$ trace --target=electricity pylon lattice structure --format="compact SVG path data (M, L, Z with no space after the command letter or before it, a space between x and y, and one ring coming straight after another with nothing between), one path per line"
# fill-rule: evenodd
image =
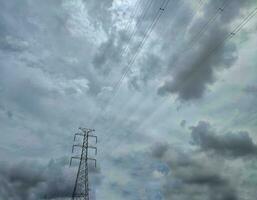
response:
M95 140L95 145L97 142L97 136L93 135L93 132L96 130L84 128L79 128L80 132L75 134L74 137L74 141L75 143L77 137L82 137L82 143L77 144L73 144L72 149L72 153L74 153L74 149L77 148L81 148L81 152L80 156L72 156L70 162L70 167L73 159L78 159L79 161L79 165L74 188L72 195L72 200L89 200L89 185L88 170L89 170L88 166L88 162L89 160L94 161L95 166L94 166L96 169L96 159L88 157L89 153L89 149L95 150L94 151L96 156L97 152L97 147L89 145L89 138L94 138Z

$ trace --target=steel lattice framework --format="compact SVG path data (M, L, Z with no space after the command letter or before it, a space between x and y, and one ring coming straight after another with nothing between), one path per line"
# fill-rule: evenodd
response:
M72 147L72 153L74 153L75 146L76 147L81 148L81 155L79 156L72 156L70 161L70 165L72 164L72 160L74 159L78 159L79 161L79 165L74 188L72 196L72 200L89 200L89 190L88 169L88 160L90 160L94 161L96 168L96 159L88 157L88 150L92 148L95 152L95 156L97 153L97 148L94 146L89 145L89 138L95 138L95 143L97 143L97 136L91 134L96 130L84 128L80 128L78 129L82 132L74 134L74 142L76 141L76 137L79 136L83 138L82 143L83 144L74 144Z

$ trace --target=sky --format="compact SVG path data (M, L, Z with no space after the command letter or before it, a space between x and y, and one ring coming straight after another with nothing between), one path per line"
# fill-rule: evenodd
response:
M82 127L96 129L95 133L98 137L97 169L89 162L89 177L92 199L107 200L255 200L257 195L256 189L257 181L257 58L257 17L253 13L257 8L256 0L94 0L0 0L0 200L70 199L74 184L78 165L76 161L69 168L69 160L72 155L80 155L78 150L72 154L73 136Z

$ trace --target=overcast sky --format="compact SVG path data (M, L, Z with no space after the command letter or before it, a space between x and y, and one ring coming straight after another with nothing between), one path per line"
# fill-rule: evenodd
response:
M52 199L70 197L74 184L78 163L74 162L70 169L69 164L73 136L80 126L95 129L99 139L96 171L90 166L90 185L93 197L100 200L255 200L257 195L257 65L257 14L237 32L238 25L257 7L257 0L85 0L0 0L0 200L38 200L46 197Z

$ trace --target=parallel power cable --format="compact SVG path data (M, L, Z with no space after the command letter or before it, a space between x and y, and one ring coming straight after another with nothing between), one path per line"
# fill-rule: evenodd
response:
M135 8L132 12L132 16L133 20L137 15L140 7L140 1L142 0L136 0L135 5L134 3L135 7ZM131 23L132 25L132 20L129 20L126 24L125 28L124 30L129 33L131 32L130 29ZM105 55L106 53L109 49L110 48L105 48L102 54ZM108 79L108 78L107 76L104 80Z
M193 17L197 14L204 4L205 0L203 3L202 1L202 4L198 6L197 10L193 15L192 13L192 17ZM210 17L212 18L208 20L207 25L206 25L200 30L203 34L205 31L206 30L202 31L201 30L205 28L209 25L210 25L210 21L211 21L213 17ZM223 11L225 7L225 3L223 3L217 10L218 13L219 11L219 10L223 9ZM125 73L127 73L130 71L128 69L128 72L125 71ZM123 76L121 81L125 78ZM183 7L183 4L186 2L183 2L182 5ZM177 1L179 2L180 0ZM115 97L114 95L113 98ZM215 14L216 16L216 13ZM126 77L126 74L125 75Z
M193 18L195 15L196 14L197 14L204 4L202 4L197 7L197 11L196 11L194 15L193 13ZM161 9L159 10L163 10L162 7L163 6L167 7L168 6L167 4L166 6L164 1L161 6ZM183 1L180 7L184 7L183 6L185 2L186 1ZM110 124L110 127L109 125L107 129L108 129L112 126ZM178 3L182 0L178 0L177 3ZM168 4L169 4L169 2L165 2ZM178 9L176 9L176 11L180 10ZM176 12L176 16L178 13L178 12ZM124 80L124 77L120 77L123 78ZM205 1L207 0L203 0ZM113 96L112 98L114 98Z
M127 75L130 70L131 67L134 63L136 59L144 45L147 40L152 32L157 23L159 22L160 18L167 7L170 1L171 0L163 0L161 6L155 16L153 21L146 32L135 54L129 62L127 66L123 69L124 72L119 80L114 84L113 89L113 94L109 99L103 111L104 111L104 115L106 113L106 109L107 109L111 102L116 96L124 79ZM97 114L90 124L92 124L93 125L97 119L99 114Z
M125 67L124 72L122 76L114 86L113 88L115 89L115 96L120 87L121 84L124 79L127 75L131 67L134 63L137 57L141 51L145 43L149 37L157 23L158 23L160 19L163 14L163 12L167 7L170 1L171 0L164 0L162 5L161 6L154 19L154 20L150 26L148 30L144 36L143 39L140 44L136 52L132 58L129 62L127 66Z
M201 10L204 5L204 3L206 0L204 2L200 4L200 2L195 11L196 12L192 12L190 18L191 19L193 19L197 13ZM178 9L182 9L186 4L185 0L184 1L180 0L177 0L177 3L181 2L181 4L179 7L178 5L176 11L178 11L180 10ZM171 23L170 23L166 26L171 27L172 27L172 22L171 20ZM179 13L177 12L176 13L176 15L172 18L176 18ZM186 25L186 23L181 24L184 25ZM166 32L167 34L167 31Z
M204 60L197 66L199 66L205 62L212 54L216 52L217 48L218 50L220 46L224 45L226 41L231 39L239 33L249 22L257 13L257 7L251 11L230 33L228 33L226 37L222 40L209 52ZM188 79L183 83L189 83L187 82L191 80L191 79L192 78ZM134 133L129 133L131 134L126 134L125 137L126 137L133 134ZM117 148L122 144L120 144L115 147ZM194 75L196 72L196 71L192 74ZM169 97L168 95L167 99ZM113 152L112 150L111 153Z
M123 81L136 59L144 45L147 39L151 33L157 23L159 22L160 18L167 7L170 1L171 0L164 0L155 18L155 19L151 25L148 32L147 33L143 39L136 53L129 63L125 69L124 73L120 80L118 81L114 87L115 88L113 96L109 99L107 106L108 107L110 103L117 94Z
M153 2L155 0L151 0L150 5L149 2L150 1L146 0L146 5L145 3L146 8L144 9L143 10L143 19L141 16L141 20L139 17L139 21L144 19L148 10L149 10L149 8ZM139 8L140 8L140 4L141 0L136 0L135 7L135 8L132 15L134 16L131 18L135 18L138 14ZM132 20L131 20L126 24L126 28L123 30L125 30L129 33L132 31L129 29L132 23ZM97 112L96 116L100 114L98 113L102 111L102 109L101 109L100 109L101 111ZM91 123L92 125L92 121L97 117L94 117L91 121L90 125ZM107 48L103 54L105 54L106 50L107 52L108 50Z
M141 19L137 20L136 24L132 29L131 31L127 31L130 33L128 41L124 49L121 53L121 57L125 56L128 53L129 49L129 43L131 43L137 32L137 27L139 27L145 19L147 14L151 7L154 1L155 0L150 0L152 1L147 1L145 5L146 6L142 13Z
M212 25L221 13L224 12L225 8L229 5L230 2L228 0L224 0L221 6L218 7L217 10L212 17L210 17L208 21L203 25L201 29L197 32L189 43L189 45L191 45L188 49L188 45L184 50L183 53L189 50L190 49L192 49L195 44L200 40L203 35L208 29L208 27Z
M205 4L206 0L204 0L201 5L200 2L196 9L194 13L193 11L190 15L191 15L190 17L192 20L203 7ZM179 13L178 11L184 7L185 3L185 1L183 1L179 7L176 11L177 11L174 17L175 18L177 17ZM167 27L173 27L172 20L171 23L168 24ZM170 29L167 29L164 34L164 35L168 34L169 30ZM178 35L184 35L186 31L186 29L183 31L184 32ZM186 22L181 25L185 26L187 25L187 22ZM182 0L177 0L177 2L179 2Z
M257 13L257 7L251 11L236 27L231 31L233 32L228 33L226 37L222 40L212 49L211 50L205 57L205 58L202 62L198 64L198 66L202 66L210 57L213 53L215 53L217 49L218 49L228 40L229 40L235 36L238 32L242 30L242 29ZM182 87L190 82L194 76L197 72L197 70L195 70L188 79L183 82Z
M222 4L217 8L217 10L212 17L210 17L208 21L204 24L200 30L193 38L199 37L197 38L199 39L195 40L194 43L188 48L184 50L187 50L193 48L194 44L195 44L197 43L195 42L199 40L211 24L214 23L214 22L219 15L221 11L222 13L227 5L228 7L228 0L224 0ZM196 12L192 15L193 17L197 14L204 4L201 4L198 8ZM130 72L129 71L129 69L127 72L125 70L125 74L126 73ZM123 81L124 77L120 78L122 79L121 82ZM113 98L116 96L111 97ZM126 74L125 75L126 77Z
M136 0L135 7L134 11L133 11L131 16L133 16L130 18L134 19L137 15L138 11L140 7L140 0ZM130 28L132 24L132 20L129 20L126 25L125 28L125 30L129 30L129 28Z

